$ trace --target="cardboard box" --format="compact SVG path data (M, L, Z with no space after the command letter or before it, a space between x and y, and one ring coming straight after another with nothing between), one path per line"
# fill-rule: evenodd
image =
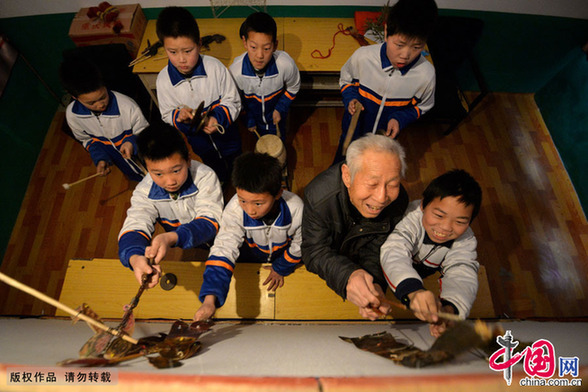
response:
M90 19L87 15L89 8L81 8L74 18L70 27L69 36L77 46L99 45L103 44L120 43L125 44L132 57L136 57L147 23L146 18L139 3L127 5L115 5L119 12L117 20L110 22L106 22L101 19ZM123 27L118 35L114 32L113 27L117 21L121 22Z

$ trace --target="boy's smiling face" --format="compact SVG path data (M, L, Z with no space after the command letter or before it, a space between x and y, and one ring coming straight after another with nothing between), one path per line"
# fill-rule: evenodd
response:
M438 197L434 199L424 208L421 206L423 213L422 223L425 230L431 240L440 244L460 237L467 229L470 223L474 206L472 205L467 206L456 197L449 196L442 199Z
M195 67L199 58L199 43L194 42L191 38L182 36L178 37L165 37L163 44L165 50L172 65L178 69L182 74L189 75Z
M247 51L249 59L256 70L263 70L269 63L275 50L276 50L277 42L272 41L272 36L264 33L249 31L247 38L243 37L242 38L244 46Z
M254 219L261 219L271 211L274 205L275 201L281 197L282 189L277 196L272 196L269 192L261 193L252 193L236 187L236 191L240 207L242 208L247 215Z
M183 159L179 153L174 153L171 156L161 160L154 161L149 159L145 159L146 167L155 184L166 190L168 192L173 193L178 191L186 181L188 177L188 171L190 166L189 162Z
M109 101L109 97L107 89L104 86L96 90L88 93L81 94L77 97L75 97L81 104L91 111L96 112L103 112L108 107Z
M409 38L402 34L396 34L386 37L386 53L389 60L395 68L401 68L411 63L417 58L425 47L425 41L418 38Z

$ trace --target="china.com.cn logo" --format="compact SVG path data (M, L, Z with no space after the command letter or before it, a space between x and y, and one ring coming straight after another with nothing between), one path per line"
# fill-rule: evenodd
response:
M555 349L553 345L549 340L543 339L538 340L523 350L513 354L513 350L519 345L519 342L513 339L510 331L506 331L505 336L499 336L495 339L501 348L494 352L489 359L489 366L491 370L502 372L507 385L511 386L512 378L512 369L515 364L522 360L525 373L529 376L520 380L520 386L581 386L582 379L576 378L560 378L552 379L556 371L556 360ZM572 377L578 377L578 371L579 357L563 357L559 356L559 378L569 374Z

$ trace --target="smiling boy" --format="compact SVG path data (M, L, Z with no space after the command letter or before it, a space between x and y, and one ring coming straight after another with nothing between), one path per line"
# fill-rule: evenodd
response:
M437 15L437 7L434 0L400 0L390 8L385 29L386 38L384 44L359 47L342 67L339 83L344 105L346 109L342 122L342 133L334 162L339 162L342 158L342 146L358 101L363 108L352 141L367 133L375 133L381 129L388 136L395 138L401 130L433 107L435 86L435 71L433 65L420 53L424 50L427 39L433 28Z
M284 51L276 50L278 44L276 23L271 16L263 12L257 12L248 16L240 28L240 33L246 52L236 58L229 68L244 99L247 116L247 127L250 131L257 130L261 135L268 134L276 134L276 126L285 131L285 119L291 104L300 88L300 76L299 71L293 59ZM281 132L280 136L285 140L285 132Z
M138 184L133 193L125 221L119 235L119 257L123 265L133 270L136 278L140 283L143 275L156 271L147 287L155 287L161 274L160 264L170 247L192 248L211 242L217 233L223 206L223 198L220 184L216 175L209 167L197 161L190 161L188 149L181 134L169 125L161 123L150 126L143 131L137 139L140 155L149 174ZM160 223L166 231L153 237L156 222ZM154 265L150 266L147 259L153 259Z
M202 305L193 316L196 321L204 320L212 316L217 308L223 306L227 296L232 275L237 262L252 262L271 263L270 274L262 284L268 286L267 291L276 290L284 285L284 277L291 274L301 260L301 226L303 203L299 196L281 188L281 167L277 159L265 154L248 152L236 159L232 177L233 184L236 189L236 194L227 205L223 212L220 231L216 238L208 259L199 296Z
M423 199L411 203L404 218L398 224L381 248L380 261L386 280L398 299L414 312L419 319L429 322L431 334L436 337L440 336L447 328L447 321L436 317L439 311L456 314L464 318L468 315L477 293L479 265L476 252L477 242L470 225L479 212L482 194L479 184L464 170L452 170L434 179L423 192ZM431 291L424 289L422 279L438 271L441 272L440 284L442 289L439 300Z

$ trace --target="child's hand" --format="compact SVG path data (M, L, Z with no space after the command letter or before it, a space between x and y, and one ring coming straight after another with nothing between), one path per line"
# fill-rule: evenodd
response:
M105 176L109 174L110 172L110 168L106 161L105 161L101 160L103 161L99 161L97 167L97 174L98 172L101 176Z
M356 105L359 104L359 100L355 99L352 99L349 104L348 107L348 112L352 115L355 113L356 109ZM363 106L362 109L360 110L363 110Z
M179 113L177 117L177 121L185 123L190 123L190 122L193 118L193 114L194 110L189 107L185 106L181 108L180 107Z
M284 277L276 272L274 270L271 266L266 266L263 268L270 270L272 270L271 271L267 278L263 283L263 285L268 285L267 291L274 291L278 289L279 288L283 287L284 283Z
M159 265L150 266L148 260L145 256L137 255L131 256L129 261L131 266L133 267L133 271L138 282L141 284L142 282L143 275L147 275L154 272L146 288L152 288L156 286L158 282L161 275L161 269Z
M392 138L396 138L400 131L399 124L397 120L395 119L390 119L388 123L386 136L390 136Z
M436 323L440 320L437 315L440 307L440 302L431 291L422 289L420 289L407 295L410 301L410 309L414 312L415 316L421 320L431 323Z
M276 124L277 124L281 121L281 117L280 113L276 110L274 110L272 114L273 123Z
M454 321L447 320L442 318L439 318L438 322L429 324L429 327L431 335L436 338L440 337L447 329L448 327L452 327L454 325ZM447 305L442 307L441 311L447 313L451 314L455 314L453 307Z
M121 145L120 150L121 153L124 159L129 159L132 157L133 151L133 146L131 142L126 142Z
M150 246L146 247L145 252L145 256L154 259L155 263L158 264L164 259L166 255L168 250L176 244L178 239L177 233L173 232L167 232L158 235L154 237L152 241Z
M209 116L207 120L207 122L203 129L206 134L211 134L218 131L217 125L218 123L217 119L213 116Z
M203 303L199 309L196 312L194 316L194 321L203 321L211 318L216 310L215 302L216 298L214 295L206 295Z

